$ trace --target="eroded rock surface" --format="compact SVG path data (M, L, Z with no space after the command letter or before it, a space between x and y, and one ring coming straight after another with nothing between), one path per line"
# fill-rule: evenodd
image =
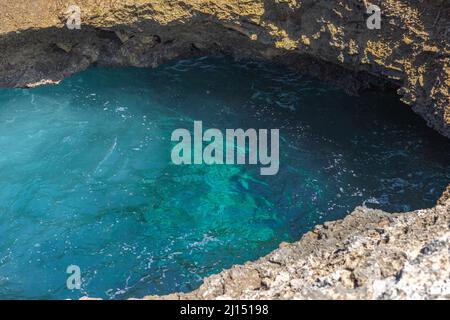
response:
M312 231L304 235L300 241L291 244L283 243L279 249L256 261L236 266L205 279L203 284L199 289L189 293L174 294L162 297L149 296L144 299L450 299L450 198L444 195L435 208L399 214L391 214L376 210L360 207L344 219L318 226Z
M318 0L103 0L79 0L75 3L81 7L81 30L66 29L67 9L73 0L0 0L0 87L27 87L57 82L92 65L155 67L171 59L210 54L230 54L237 58L272 59L339 84L352 93L372 86L396 88L403 101L424 118L431 127L450 138L450 64L449 25L450 3L446 0L356 0L340 1ZM450 201L447 194L435 208L403 214L392 214L360 207L343 220L327 223L308 233L298 243L286 244L260 260L235 267L208 278L198 290L185 294L174 294L163 298L185 299L242 298L270 299L277 298L365 298L376 299L419 298L450 298L449 235ZM367 11L370 2L382 8L381 30L369 30L366 25Z
M84 0L75 1L81 10L81 30L70 30L64 26L68 16L66 11L73 0L48 0L16 1L0 0L0 86L33 86L58 81L93 64L120 66L133 66L154 67L170 59L194 55L223 53L232 54L237 58L274 59L327 79L331 79L353 92L373 85L397 88L403 100L425 119L428 124L450 138L450 108L449 104L450 66L449 26L450 4L447 0L428 1L424 0L363 0L334 1L322 0L145 0L110 1ZM380 6L382 15L381 30L369 30L366 24L369 2Z

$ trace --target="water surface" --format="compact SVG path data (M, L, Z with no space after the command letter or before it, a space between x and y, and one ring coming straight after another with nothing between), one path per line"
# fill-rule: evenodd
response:
M375 92L352 98L335 88L281 67L251 62L236 63L226 58L203 58L175 62L153 70L132 68L120 69L93 68L69 78L57 86L46 86L34 89L0 89L0 298L77 298L84 295L116 299L196 289L203 277L245 261L258 258L276 248L281 241L294 241L316 224L343 217L360 204L391 211L405 211L432 206L450 179L450 143L431 130L392 94ZM205 128L280 128L280 170L277 176L259 176L259 166L229 165L174 166L170 159L172 131L177 128L192 129L194 120L202 120ZM71 291L66 288L66 267L73 264L80 266L83 278L82 291Z

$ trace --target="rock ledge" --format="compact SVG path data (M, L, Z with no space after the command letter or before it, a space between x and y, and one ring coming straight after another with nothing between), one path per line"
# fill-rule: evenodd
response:
M73 0L2 1L0 12L0 86L31 86L57 82L74 73L93 65L154 67L168 60L183 57L222 53L230 54L237 58L269 59L279 61L317 76L334 81L353 93L373 86L396 89L402 100L427 121L428 125L450 138L450 57L449 30L450 2L446 0L370 0L381 8L381 30L368 30L367 25L369 0L334 1L322 0L187 0L129 0L125 1L107 0L76 0L81 12L81 30L70 30L65 27L68 7L73 4Z
M359 207L352 213L342 220L326 223L305 234L300 241L291 244L282 243L278 249L257 261L235 266L218 274L206 278L201 288L189 293L177 293L162 297L148 296L143 299L450 299L450 197L445 193L436 207L407 213L391 214L382 211Z

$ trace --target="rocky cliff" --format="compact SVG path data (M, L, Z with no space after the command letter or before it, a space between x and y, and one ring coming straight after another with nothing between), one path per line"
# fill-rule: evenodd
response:
M435 208L400 214L391 214L377 210L360 207L344 219L318 226L312 231L304 235L300 241L291 244L283 243L279 249L256 261L234 267L207 278L199 289L187 294L181 293L161 297L149 296L144 299L450 299L450 204L449 187Z
M428 124L446 136L450 136L450 106L449 102L450 68L450 47L448 39L450 34L450 3L446 0L373 0L381 9L381 29L370 30L367 26L369 0L330 1L326 0L127 0L46 0L16 1L0 0L0 86L34 86L39 84L56 82L93 64L120 66L156 66L167 60L184 56L221 53L231 54L237 58L274 59L340 84L352 92L372 86L396 88L403 101L426 120ZM66 11L72 3L80 7L81 29L68 29L65 24L71 14Z

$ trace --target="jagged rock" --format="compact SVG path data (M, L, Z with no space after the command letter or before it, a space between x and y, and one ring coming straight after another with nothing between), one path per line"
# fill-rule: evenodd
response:
M437 205L443 205L447 202L446 201L450 200L450 185L448 185L446 189L443 193L439 200L438 199Z
M376 210L360 207L342 220L327 223L304 235L300 241L290 244L285 244L265 257L242 266L236 266L205 279L204 284L193 292L176 294L176 299L375 299L450 299L450 199L433 208L406 213L391 214ZM143 299L153 299L168 298L151 296Z

